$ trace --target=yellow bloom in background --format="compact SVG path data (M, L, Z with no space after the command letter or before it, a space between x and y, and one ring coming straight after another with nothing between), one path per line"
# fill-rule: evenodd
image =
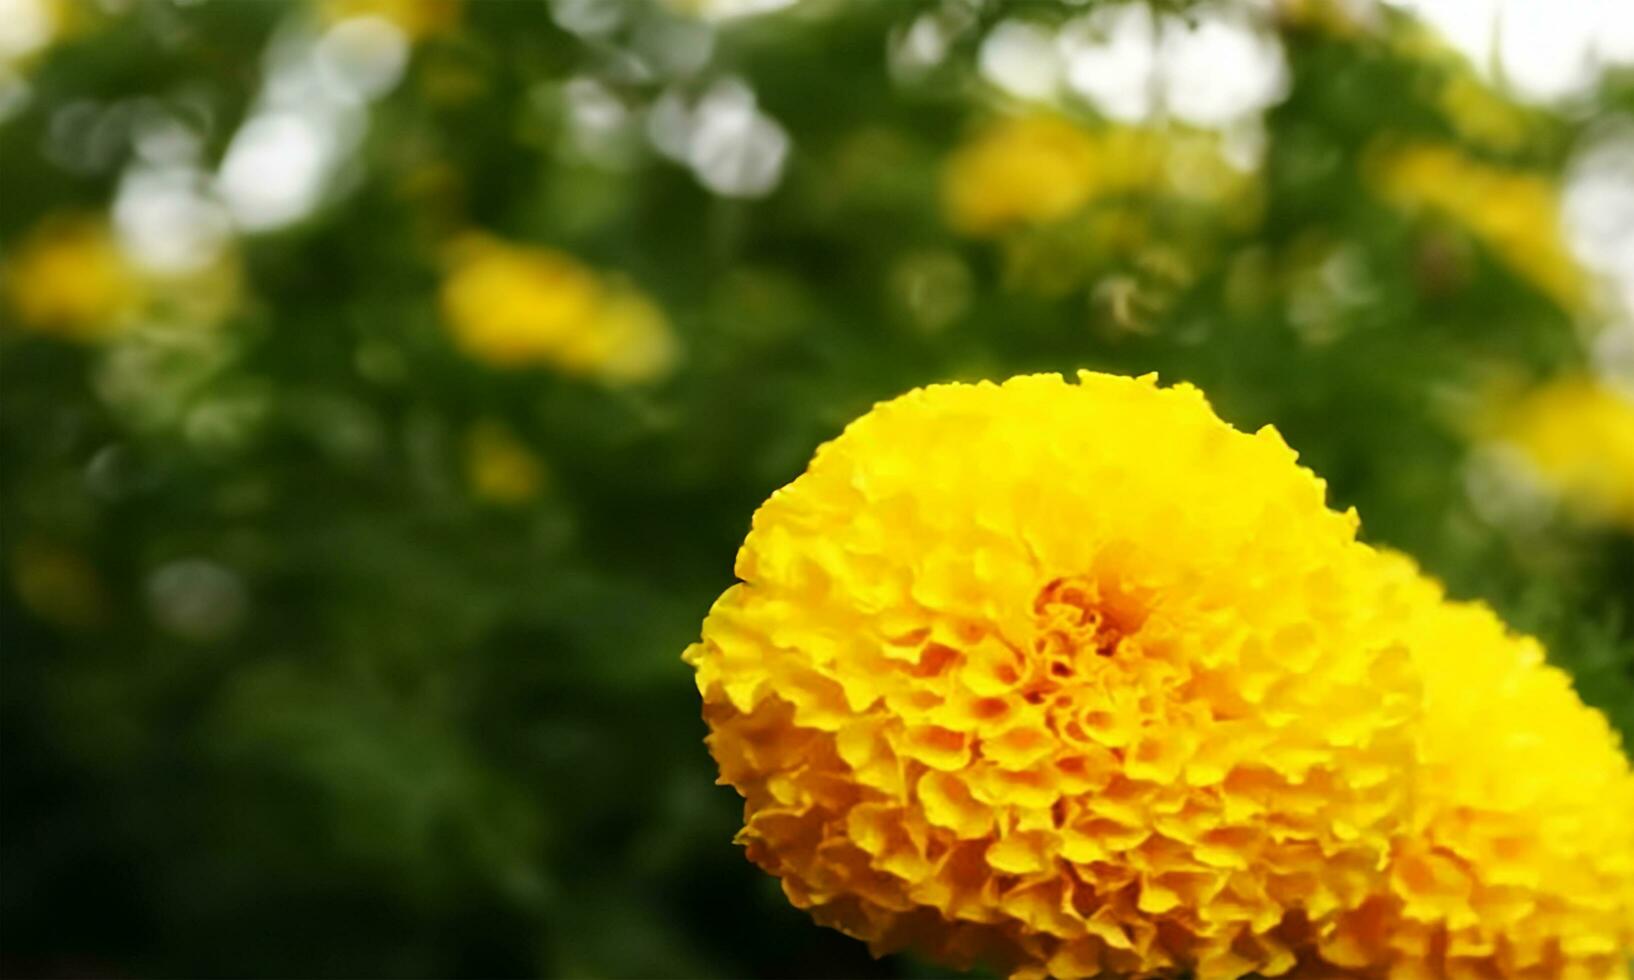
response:
M19 326L76 341L94 341L108 338L125 328L143 293L140 278L116 243L104 221L89 215L65 215L45 220L4 256L3 283L5 297Z
M1086 204L1092 191L1090 178L1096 147L1088 131L1064 119L1049 115L1000 119L954 153L944 167L943 196L950 223L963 232L983 235L1013 224L1055 221L1071 215Z
M630 285L597 272L571 256L553 249L507 243L487 236L470 236L457 242L440 292L445 321L459 346L473 358L503 369L545 365L567 373L617 382L637 382L655 379L671 370L679 350L661 309Z
M467 481L474 496L487 502L504 505L526 504L537 497L547 480L547 472L542 461L502 423L492 420L484 420L471 427L465 438L465 465Z
M1086 128L1055 115L1007 117L993 122L951 156L944 169L942 184L944 208L951 226L970 235L989 235L1013 226L1057 221L1069 217L1096 199L1142 192L1220 202L1241 194L1247 185L1247 176L1231 167L1220 154L1217 139L1211 134L1128 127Z
M1348 967L1388 967L1390 977L1523 977L1607 980L1628 975L1628 957L1634 950L1634 775L1606 718L1580 701L1567 674L1546 664L1542 648L1531 638L1511 634L1485 606L1450 602L1404 558L1388 554L1380 559L1416 589L1410 641L1424 686L1424 710L1419 723L1414 818L1392 852L1389 891L1349 914L1323 950L1331 963Z
M1555 381L1526 396L1509 413L1500 436L1521 451L1549 486L1585 513L1634 529L1634 397L1588 377L1573 377Z
M1389 203L1409 213L1427 211L1441 215L1461 225L1499 261L1569 312L1581 311L1587 302L1587 279L1563 236L1559 191L1555 182L1541 174L1508 169L1471 158L1452 146L1418 144L1379 150L1370 164L1369 176L1378 193Z
M419 40L452 30L460 20L460 0L320 0L320 9L324 19L333 22L355 17L375 16L391 22L411 40Z
M1505 98L1466 68L1450 75L1441 85L1438 95L1439 106L1456 131L1467 140L1502 150L1512 150L1525 145L1534 134L1535 117L1515 103Z
M1272 429L1244 435L1217 419L1197 389L1084 372L1075 386L1049 374L995 384L930 386L878 406L820 449L805 473L762 505L735 565L739 583L719 598L685 659L695 667L721 779L744 795L747 856L780 879L791 902L882 952L911 947L956 968L982 962L1026 976L1282 974L1337 927L1340 915L1384 890L1391 843L1406 824L1418 687L1404 643L1405 583L1380 573L1375 553L1355 540L1356 517L1326 508L1323 487Z
M1467 141L1505 151L1518 149L1538 137L1542 114L1519 104L1478 74L1467 57L1431 26L1412 17L1389 21L1386 43L1393 52L1428 68L1425 79L1430 85L1429 96L1455 131Z
M17 595L27 609L43 619L58 625L76 629L94 627L108 618L108 598L97 571L80 553L40 538L27 538L15 547L10 562L13 583Z

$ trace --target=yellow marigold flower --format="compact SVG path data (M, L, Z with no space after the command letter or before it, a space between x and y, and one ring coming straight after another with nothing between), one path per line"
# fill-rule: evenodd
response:
M542 461L503 424L491 419L474 425L467 434L465 442L465 459L467 479L473 494L481 500L503 505L518 505L527 503L537 497L547 478L547 472Z
M1451 146L1420 144L1381 151L1372 159L1369 176L1381 197L1407 212L1431 211L1459 223L1499 261L1569 312L1582 310L1588 297L1586 278L1563 236L1558 186L1542 174L1507 169L1469 158Z
M462 239L454 248L452 266L442 285L441 298L446 323L463 350L476 359L498 367L512 368L543 364L574 374L618 382L644 381L658 377L672 368L678 350L662 310L627 284L601 275L568 254L545 248L511 244L483 236Z
M1634 397L1585 376L1558 380L1530 394L1510 412L1502 437L1520 449L1548 484L1587 513L1634 529Z
M987 235L1015 225L1052 222L1070 216L1095 199L1144 192L1219 201L1242 192L1246 179L1221 157L1216 139L1208 134L1125 127L1087 129L1055 115L1036 115L997 119L951 156L944 170L942 184L944 205L950 224L966 234Z
M120 250L105 223L95 217L78 215L51 218L30 232L4 260L3 290L21 326L77 341L95 341L111 336L126 327L130 313L142 297L139 277Z
M322 17L333 22L355 17L374 16L389 21L411 40L419 40L454 29L460 18L460 0L321 0Z
M1284 974L1337 928L1341 915L1386 889L1389 850L1409 817L1407 785L1420 692L1401 634L1412 582L1381 573L1375 553L1355 540L1356 516L1326 508L1323 487L1270 427L1248 436L1219 420L1196 388L1082 372L1075 386L1054 375L920 389L878 406L817 452L806 472L763 504L736 562L737 583L718 599L685 659L694 666L721 778L746 798L741 840L752 860L779 877L791 902L882 952L911 946L954 967L981 961L1028 976Z
M1417 730L1414 818L1392 852L1388 892L1349 914L1322 947L1329 963L1351 968L1387 968L1389 978L1522 977L1600 980L1628 976L1628 957L1634 950L1634 775L1606 718L1579 701L1566 674L1548 665L1536 640L1511 634L1486 606L1447 602L1437 587L1399 556L1383 556L1418 592L1409 640L1424 687L1424 711Z

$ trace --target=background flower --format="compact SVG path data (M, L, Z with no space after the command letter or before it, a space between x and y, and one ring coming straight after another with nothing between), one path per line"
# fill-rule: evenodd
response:
M1501 435L1521 451L1543 481L1589 516L1634 526L1634 401L1617 387L1585 377L1569 377L1556 380L1530 393L1513 406Z
M94 340L111 336L127 325L141 294L139 279L128 260L118 248L106 226L88 216L61 216L46 220L7 259L4 278L6 296L21 326L77 340Z
M653 303L622 282L609 281L571 257L551 250L512 245L481 237L469 237L453 245L449 271L440 290L443 312L456 341L467 354L494 366L511 368L543 363L567 372L620 381L647 380L670 369L676 348L663 314Z

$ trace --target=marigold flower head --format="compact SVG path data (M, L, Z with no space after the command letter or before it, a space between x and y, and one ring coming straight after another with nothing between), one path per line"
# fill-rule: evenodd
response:
M1392 853L1388 890L1347 915L1321 948L1329 964L1386 971L1390 978L1626 978L1634 940L1634 775L1605 716L1581 703L1564 672L1545 663L1542 647L1532 638L1511 634L1485 605L1450 602L1403 557L1384 554L1380 562L1413 586L1408 638L1424 691L1424 708L1416 729L1413 811Z
M1634 529L1634 396L1587 377L1568 377L1545 385L1521 400L1508 414L1501 436L1521 451L1545 482L1585 513Z
M568 254L546 248L518 245L479 235L461 238L451 250L450 270L442 285L441 299L446 323L460 347L473 358L497 367L552 366L563 372L615 382L647 381L671 369L678 349L664 314L654 303L625 282L600 274Z
M910 946L955 967L981 961L1029 975L1286 973L1350 911L1386 888L1391 845L1406 824L1419 688L1402 636L1413 580L1381 573L1375 553L1355 540L1356 517L1326 508L1323 487L1270 427L1248 436L1219 421L1197 389L1083 372L1075 385L1051 375L921 389L878 406L817 452L807 472L762 505L736 563L740 582L719 598L685 659L695 667L722 779L744 794L747 856L780 878L791 902L883 952Z

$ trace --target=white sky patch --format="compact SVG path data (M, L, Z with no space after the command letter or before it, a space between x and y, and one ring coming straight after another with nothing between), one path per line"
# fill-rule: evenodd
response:
M1242 10L1206 7L1188 19L1156 14L1142 4L1106 5L1065 25L1046 47L1038 39L1045 29L1036 25L1000 24L982 45L982 72L993 83L1015 95L1039 99L1054 95L1058 80L1110 119L1133 124L1166 115L1197 126L1224 128L1261 113L1285 94L1289 78L1279 40Z
M256 114L235 133L220 167L217 188L240 226L246 231L255 232L283 227L307 215L317 204L336 160L335 134L319 115L290 111L275 111Z
M914 78L941 64L948 54L952 32L936 14L926 13L916 18L908 25L893 32L889 46L889 63L894 74L907 78Z
M1000 88L1018 97L1039 100L1049 99L1057 93L1061 80L1062 66L1056 47L1056 34L1041 24L1011 20L1000 23L983 40L979 54L979 66L983 76Z
M1487 76L1503 82L1524 99L1542 102L1556 101L1584 94L1607 67L1634 64L1634 4L1626 0L1386 0L1391 5L1419 15Z
M390 92L402 77L409 57L409 43L405 34L395 25L384 18L369 16L345 20L333 26L318 42L313 52L314 68L336 98L356 102L371 101Z
M317 37L298 27L283 32L270 43L265 59L265 81L251 113L231 139L216 177L215 189L241 230L263 233L293 224L312 214L335 189L367 126L367 104L389 93L400 82L410 54L408 39L395 25L379 17L364 17L342 20Z
M1155 15L1145 5L1111 5L1070 23L1061 32L1059 44L1066 68L1066 83L1071 90L1095 104L1107 117L1124 122L1137 122L1150 117L1157 109L1157 41Z
M1634 122L1626 122L1590 144L1571 164L1566 178L1563 209L1570 242L1584 264L1607 277L1613 285L1623 318L1634 320Z
M46 0L0 0L0 63L24 57L46 46L55 34L56 26L54 18Z
M197 128L186 121L157 99L145 99L139 101L134 108L130 134L131 145L137 156L146 162L158 166L177 166L192 163L197 160L203 148L203 137Z
M192 166L182 165L162 167L137 166L124 171L112 208L113 223L122 249L140 266L160 274L183 274L205 269L219 257L228 244L232 229L229 217L212 192L208 175Z
M716 82L692 105L673 88L656 101L647 117L648 138L659 152L691 167L698 181L712 192L725 197L754 198L768 194L779 184L792 143L786 131L776 120L759 110L754 91L740 79L728 78Z
M1259 30L1240 16L1204 13L1193 27L1176 18L1166 18L1160 23L1159 58L1169 111L1179 118L1201 126L1222 126L1243 117L1259 114L1286 94L1288 79L1280 42L1267 31Z
M671 6L692 13L709 20L724 20L776 11L793 5L797 0L672 0Z
M697 106L688 146L688 158L700 182L715 193L733 197L760 197L770 192L778 184L791 142L786 132L777 122L758 110L753 92L741 83L728 82L716 85Z
M581 156L603 166L616 169L627 166L634 162L639 146L640 135L637 118L616 93L594 77L578 76L568 81L560 90L569 123L572 148Z

